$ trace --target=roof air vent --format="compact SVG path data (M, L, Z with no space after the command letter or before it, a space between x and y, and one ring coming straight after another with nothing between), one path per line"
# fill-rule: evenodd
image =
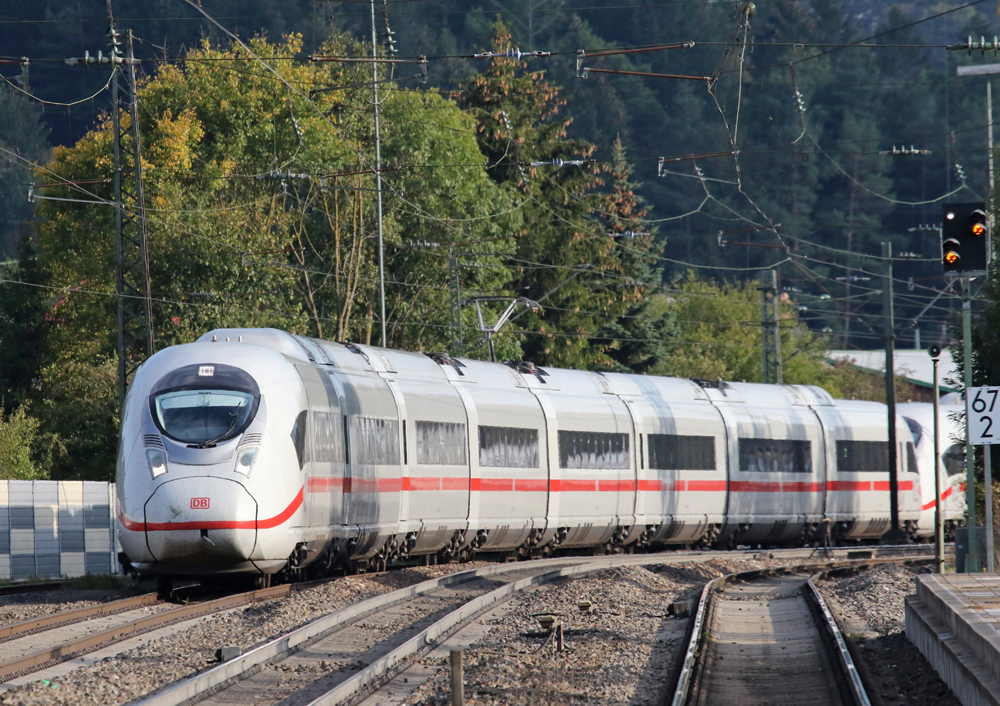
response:
M549 376L548 372L529 361L520 361L522 362L508 364L518 372L523 374L536 376L540 382L545 383L545 381L541 378Z
M721 379L715 380L710 380L698 378L690 378L692 382L704 389L716 389L724 392L727 389L732 389L730 385Z
M447 352L434 352L436 353L423 352L426 356L430 357L433 361L442 366L447 365L453 367L460 376L464 376L462 369L466 366L458 360L452 357Z

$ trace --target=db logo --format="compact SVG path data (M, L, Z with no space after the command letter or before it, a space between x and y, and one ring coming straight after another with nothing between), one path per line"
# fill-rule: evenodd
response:
M210 499L207 497L197 497L191 499L190 505L191 509L209 509L210 505Z

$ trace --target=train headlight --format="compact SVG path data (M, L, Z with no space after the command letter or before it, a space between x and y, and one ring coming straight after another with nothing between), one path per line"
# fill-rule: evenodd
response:
M243 450L238 453L235 468L236 472L248 477L251 471L258 452L257 448Z
M167 472L166 459L166 455L163 450L153 449L147 449L146 456L153 479Z

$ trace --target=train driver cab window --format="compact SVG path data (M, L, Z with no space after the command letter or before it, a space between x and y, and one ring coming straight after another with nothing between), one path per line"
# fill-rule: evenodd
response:
M953 444L946 449L942 455L942 462L949 477L953 476L966 472L966 462L965 449L964 445L958 444Z
M171 372L154 385L150 398L150 411L154 422L161 432L171 439L199 448L207 448L234 437L243 432L255 416L259 403L259 390L253 378L243 371L231 366L215 364L186 366Z

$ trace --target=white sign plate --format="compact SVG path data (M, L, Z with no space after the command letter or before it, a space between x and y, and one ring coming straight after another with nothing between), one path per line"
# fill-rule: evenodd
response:
M983 386L968 388L966 399L969 439L972 445L991 445L1000 443L1000 387Z

